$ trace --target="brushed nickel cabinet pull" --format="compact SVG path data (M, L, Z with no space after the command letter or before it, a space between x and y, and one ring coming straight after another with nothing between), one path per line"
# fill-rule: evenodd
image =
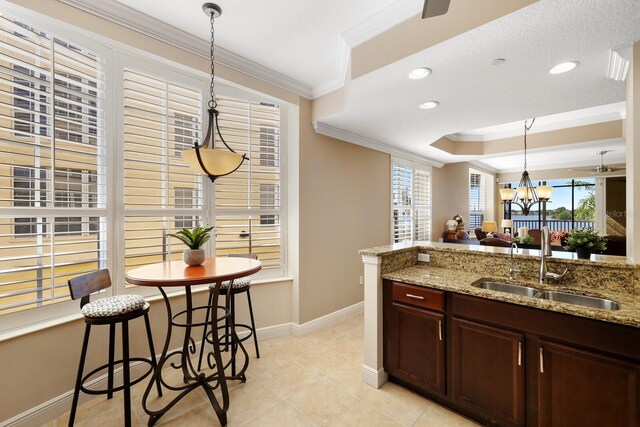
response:
M407 293L406 296L410 298L421 300L424 300L424 298L423 296L415 295Z
M522 366L522 341L518 342L518 356L517 360L518 366Z
M442 321L440 320L438 321L439 335L439 340L442 341L443 339Z
M542 347L540 347L539 352L540 362L539 360L540 366L540 373L544 373L544 351Z

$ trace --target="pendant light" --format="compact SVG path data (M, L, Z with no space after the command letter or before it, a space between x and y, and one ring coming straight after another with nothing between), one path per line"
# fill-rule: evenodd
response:
M229 175L238 169L248 158L246 154L239 154L227 144L220 131L218 120L219 113L215 97L214 28L214 20L222 15L221 7L213 3L205 3L202 7L205 14L210 17L211 31L211 43L210 47L211 67L210 99L208 105L208 112L209 120L207 133L202 143L195 142L194 148L182 152L183 160L198 173L205 175L213 182L219 177ZM216 148L215 143L217 138L226 148Z
M535 122L535 117L529 125L525 120L524 127L524 169L519 183L516 189L510 188L506 188L500 189L501 200L505 203L512 203L521 207L523 216L529 215L531 208L538 203L543 202L543 210L546 211L546 203L551 199L552 193L552 187L545 185L534 187L527 171L527 133L532 127ZM546 220L546 214L544 219Z

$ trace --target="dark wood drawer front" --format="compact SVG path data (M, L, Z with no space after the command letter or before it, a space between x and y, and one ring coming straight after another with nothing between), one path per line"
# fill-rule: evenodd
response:
M393 282L392 284L393 290L392 295L393 301L412 305L438 311L444 311L444 292L417 286Z

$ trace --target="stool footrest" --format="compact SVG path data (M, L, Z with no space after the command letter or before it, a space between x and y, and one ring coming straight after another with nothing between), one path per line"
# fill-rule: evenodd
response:
M101 371L110 368L108 363L98 367L87 374L82 378L81 383L80 390L86 394L95 395L114 393L124 389L125 384L120 385L111 389L90 389L86 388L85 383L94 375ZM129 387L138 383L148 376L153 372L153 365L150 359L140 357L136 357L134 358L130 358L130 368L131 366L131 362L137 362L149 364L149 369L136 379L130 381ZM114 366L123 365L123 359L114 361Z

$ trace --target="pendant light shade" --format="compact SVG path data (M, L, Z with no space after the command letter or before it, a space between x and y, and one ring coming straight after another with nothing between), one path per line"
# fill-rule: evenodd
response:
M511 188L501 188L500 190L499 188L500 196L501 200L504 202L512 202L515 196L515 189Z
M244 154L237 153L227 144L220 131L218 120L219 111L217 109L217 103L215 99L215 67L214 54L215 50L214 39L214 19L221 16L222 10L218 5L211 3L205 3L202 8L206 15L210 17L211 33L210 53L211 57L211 77L209 109L208 108L209 123L207 133L202 143L195 143L193 148L182 152L183 160L195 171L208 177L213 182L219 177L229 175L238 169L248 157ZM215 143L217 138L226 148L216 148Z

